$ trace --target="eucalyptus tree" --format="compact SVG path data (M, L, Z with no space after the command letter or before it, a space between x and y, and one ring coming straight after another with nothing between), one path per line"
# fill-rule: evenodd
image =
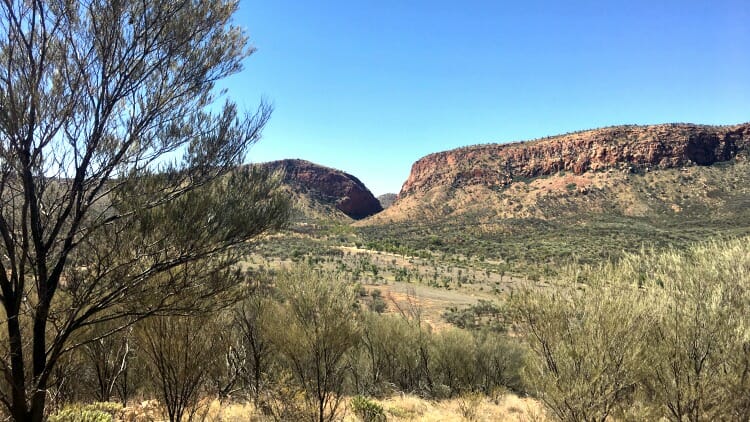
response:
M193 312L225 299L241 275L234 268L249 240L283 224L287 211L286 201L277 194L277 178L252 170L230 171L243 161L249 146L258 140L272 108L262 102L255 112L241 113L229 100L218 108L215 81L239 71L243 60L253 52L243 31L231 23L237 1L159 0L0 0L0 303L3 311L0 350L0 400L15 420L43 421L47 390L56 362L70 350L149 315ZM94 330L106 321L112 330Z

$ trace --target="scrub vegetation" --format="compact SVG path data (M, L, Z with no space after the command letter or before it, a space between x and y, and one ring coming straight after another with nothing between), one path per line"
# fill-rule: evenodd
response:
M629 171L588 174L607 183L595 189L564 182L563 173L515 180L506 190L493 189L495 201L463 209L475 192L447 188L451 203L435 200L422 221L378 222L376 217L355 224L306 195L290 195L282 174L243 164L248 150L259 138L273 108L263 101L254 112L242 114L231 101L217 108L215 82L240 71L243 60L253 52L243 31L232 23L237 1L4 0L0 6L0 419L20 421L227 421L540 420L581 421L667 420L672 421L750 421L750 254L747 155L738 154L725 163L636 174ZM516 214L499 215L490 205L515 200L524 198ZM290 196L319 209L312 217L291 204Z
M399 420L412 411L426 419L434 406L451 407L458 420L487 420L500 404L515 397L529 397L524 409L505 415L511 420L552 419L566 421L623 420L746 420L750 411L750 330L750 288L750 241L744 238L700 244L686 250L628 254L616 263L567 267L557 281L545 287L522 288L500 304L481 302L465 309L475 323L436 329L425 321L418 300L391 304L384 314L371 310L365 297L339 273L303 264L250 277L254 282L246 296L230 307L208 315L154 317L138 323L133 330L109 338L110 350L128 350L125 354L94 355L82 349L70 355L60 373L75 374L75 382L62 382L51 391L62 413L84 408L65 404L100 400L101 373L112 373L113 394L105 399L126 404L122 414L146 398L157 398L169 420L202 420L219 411L210 400L219 400L225 408L244 403L247 417L277 420ZM390 398L407 394L424 404L416 410L399 410ZM489 315L503 314L502 325L476 323Z

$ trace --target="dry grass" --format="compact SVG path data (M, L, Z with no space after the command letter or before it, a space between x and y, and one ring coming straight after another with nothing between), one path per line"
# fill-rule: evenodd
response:
M223 403L216 399L211 400L205 399L199 403L194 419L195 421L216 422L243 422L262 421L267 420L256 409L251 403ZM117 420L123 422L164 422L169 421L166 413L157 400L148 400L140 403L128 406L121 412L120 416Z
M374 401L382 406L389 421L438 422L481 422L498 421L529 422L546 421L542 405L534 399L523 398L510 394L505 394L495 398L484 396L470 396L448 400L435 401L427 400L411 395L403 395ZM217 400L205 400L201 404L195 418L196 421L215 422L245 422L270 420L265 417L250 403L222 403ZM154 399L125 408L121 422L160 422L168 420L158 409L158 404ZM343 422L359 422L360 420L351 410L344 408L343 415ZM349 404L348 399L343 402Z
M236 422L259 421L265 420L251 403L221 403L217 400L213 400L207 407L198 419L207 421Z
M507 394L494 399L486 396L457 398L449 400L433 401L423 399L410 395L397 396L382 400L373 400L384 408L388 421L440 422L459 422L470 421L474 422L505 421L522 422L545 421L542 405L538 402L529 398L522 398L511 394ZM347 414L343 421L350 422L360 421L355 415Z

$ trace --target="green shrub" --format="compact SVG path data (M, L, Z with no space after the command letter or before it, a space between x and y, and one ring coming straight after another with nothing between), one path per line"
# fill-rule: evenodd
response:
M355 414L365 422L377 422L386 421L386 418L383 407L377 403L363 396L355 396L351 401L351 407Z
M385 301L379 296L377 297L373 296L373 300L370 302L369 307L373 312L376 312L381 314L386 311L387 307L387 305Z
M750 380L748 366L750 359L750 297L750 238L701 244L687 250L662 252L646 251L637 255L627 254L617 262L596 266L585 266L572 269L557 287L546 291L529 289L518 293L510 302L517 313L518 332L531 351L524 371L533 393L562 421L603 420L611 417L620 420L668 420L678 422L686 420L750 420Z
M77 404L68 405L60 411L50 416L48 422L114 422L114 416L122 410L122 405L110 402L100 402L85 405Z
M441 400L450 398L453 392L451 388L447 385L438 383L440 384L435 384L432 388L430 392L431 398L437 400Z

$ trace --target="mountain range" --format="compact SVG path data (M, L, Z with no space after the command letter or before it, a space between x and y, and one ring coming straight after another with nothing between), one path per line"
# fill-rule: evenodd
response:
M284 172L285 186L298 210L293 219L306 234L311 227L348 226L343 232L355 234L353 241L370 249L407 255L428 256L436 253L495 262L528 274L558 267L572 261L595 263L646 247L685 247L699 241L750 235L750 123L728 126L713 126L690 124L665 124L645 126L615 126L514 143L476 145L430 154L416 161L399 194L383 197L383 205L356 176L302 160L284 160L262 165Z
M665 214L678 215L728 215L750 208L748 153L750 149L750 124L727 126L712 126L689 124L663 124L647 126L619 126L584 131L530 141L470 146L428 155L416 161L398 196L391 194L383 197L384 207L358 178L349 174L302 160L284 160L263 164L271 169L284 171L285 180L303 215L322 218L333 217L342 221L355 220L361 226L413 221L417 222L470 217L482 222L512 218L533 218L550 219L581 214L606 213L637 217Z

